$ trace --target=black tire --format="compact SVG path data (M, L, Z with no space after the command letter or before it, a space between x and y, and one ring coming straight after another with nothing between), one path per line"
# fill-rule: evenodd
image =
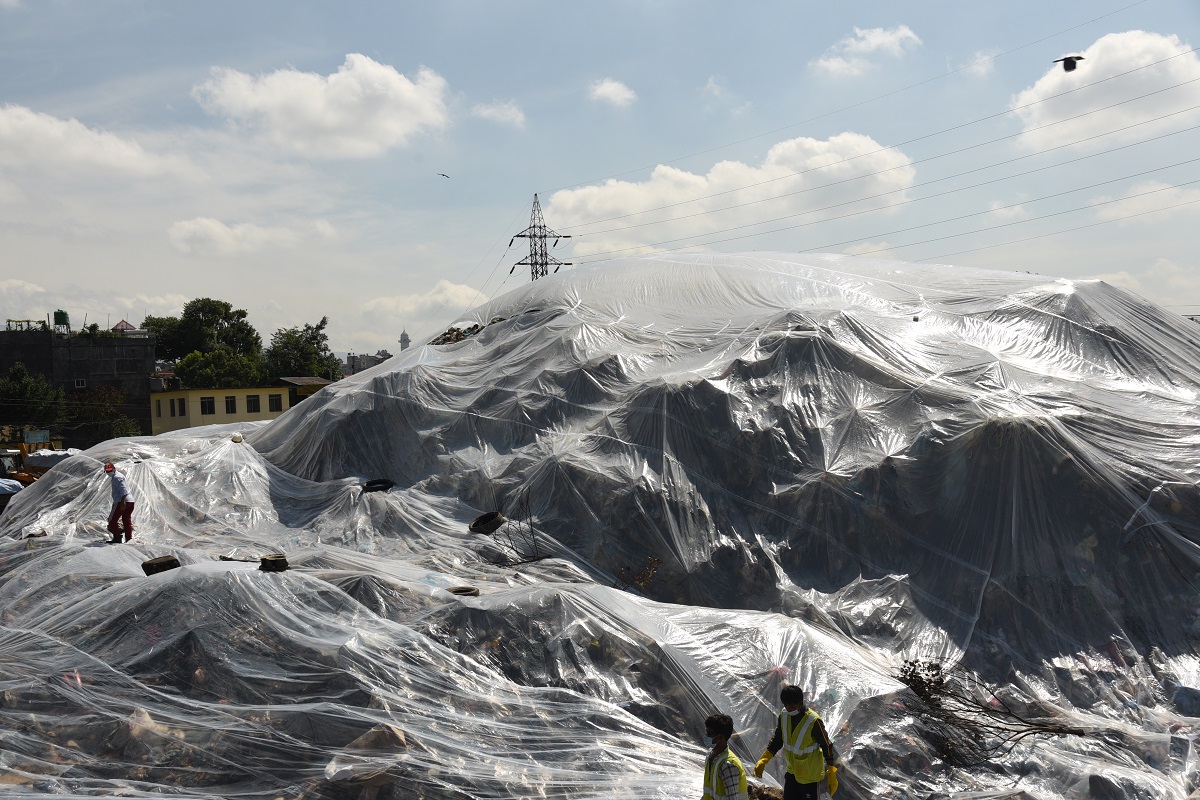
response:
M478 517L469 524L468 528L471 532L483 534L489 534L493 533L501 527L508 520L498 511L492 511Z
M467 586L454 586L447 589L450 593L458 596L471 597L475 597L480 595L480 591L477 587Z
M388 479L376 479L367 482L362 486L363 493L381 491L386 491L395 486L395 482Z
M286 571L289 567L286 556L279 554L269 554L261 557L259 570L263 571L272 572L279 572Z
M174 556L168 555L150 559L142 563L142 567L145 575L149 576L181 567L179 560Z

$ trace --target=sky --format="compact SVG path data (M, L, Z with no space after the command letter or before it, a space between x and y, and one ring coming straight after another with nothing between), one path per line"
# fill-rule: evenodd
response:
M178 313L189 299L211 296L245 309L266 344L274 331L327 319L335 352L398 352L401 330L420 343L468 316L470 308L529 282L527 240L510 238L528 226L535 192L551 230L570 235L550 251L570 269L636 253L784 251L845 253L1109 281L1179 314L1200 314L1200 51L1200 4L1192 0L1082 0L992 3L867 1L850 3L639 0L628 2L246 2L165 3L146 0L0 0L0 309L6 319L42 319L63 308L75 326ZM1083 56L1069 73L1056 58Z

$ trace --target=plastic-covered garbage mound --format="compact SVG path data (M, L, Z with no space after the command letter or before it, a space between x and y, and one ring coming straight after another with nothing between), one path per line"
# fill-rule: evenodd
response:
M0 529L0 786L21 795L265 798L674 798L701 793L703 717L723 711L735 719L734 752L752 765L770 739L784 683L801 685L841 754L839 798L1186 798L1200 786L1193 741L1200 721L1200 327L1104 283L829 255L749 254L634 257L546 278L489 302L452 326L475 334L439 339L328 387L268 425L206 428L105 443L65 461L10 502ZM104 545L109 493L103 460L125 473L136 498L132 543ZM767 784L782 780L782 755L768 767Z

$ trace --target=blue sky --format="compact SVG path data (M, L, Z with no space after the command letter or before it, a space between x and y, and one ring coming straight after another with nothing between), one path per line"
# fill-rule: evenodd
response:
M673 249L831 251L1109 280L1181 313L1200 313L1200 146L1200 35L1200 5L1188 0L977 4L949 2L761 3L690 2L204 3L0 0L0 305L6 318L41 318L61 307L76 324L175 313L193 297L216 297L246 308L261 334L328 316L335 351L394 351L402 328L421 341L455 322L471 306L527 282L522 239L506 250L510 237L528 224L531 196L538 191L549 226L573 236L552 253L583 264L618 255ZM1086 56L1072 73L1051 62L1069 53Z

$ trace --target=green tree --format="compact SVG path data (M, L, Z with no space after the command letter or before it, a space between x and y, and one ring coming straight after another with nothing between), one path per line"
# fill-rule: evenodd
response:
M180 360L176 365L175 372L186 388L196 389L252 387L261 381L258 356L249 356L238 353L226 345L220 345L207 352L194 351Z
M152 316L146 316L140 327L154 334L156 343L155 348L156 357L163 360L176 361L188 353L180 351L179 332L179 318L171 316L160 317Z
M198 298L186 303L179 317L146 317L141 325L156 334L156 356L177 361L194 352L208 353L219 346L225 346L238 355L257 358L262 350L262 338L247 320L248 314L244 309L234 309L229 302L207 298Z
M208 352L223 344L235 353L244 356L257 356L262 348L261 338L247 320L248 313L243 309L235 309L228 302L206 298L199 298L189 302L184 306L179 323L179 346L186 354L197 351Z
M258 382L262 348L261 337L249 322L245 309L234 309L229 302L208 298L199 298L188 302L179 317L146 317L141 324L156 335L156 357L176 361L176 373L186 388L228 388L252 386Z
M272 379L283 377L314 377L335 378L340 377L340 362L328 347L328 338L325 332L329 320L323 316L318 324L277 330L273 335L270 344L263 352L263 362L265 375Z
M73 421L79 424L81 438L97 441L144 434L139 424L122 413L121 406L125 405L126 395L117 388L109 386L97 386L90 389L71 393L70 406L74 413Z
M23 363L17 361L0 381L0 422L11 425L28 426L51 429L55 433L60 432L61 425L69 419L65 391L49 383L44 376L31 374Z

